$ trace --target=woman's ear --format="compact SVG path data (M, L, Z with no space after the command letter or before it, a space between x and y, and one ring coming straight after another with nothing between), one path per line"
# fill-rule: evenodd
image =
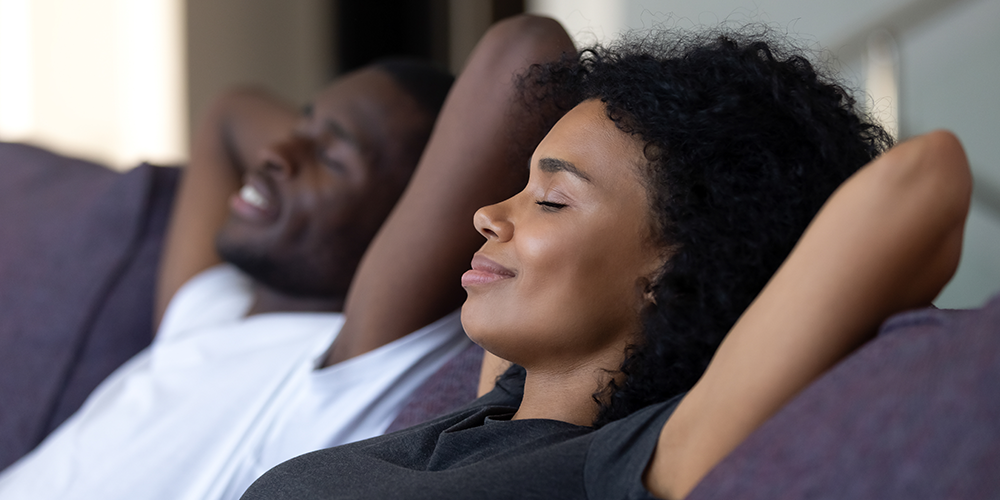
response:
M656 285L661 279L667 271L667 264L674 252L672 248L665 250L661 250L657 252L657 256L650 259L645 275L641 277L639 282L642 287L644 302L648 305L656 305Z
M656 298L652 284L649 284L646 288L644 295L646 302L653 305L657 305Z
M641 277L639 280L639 284L642 290L643 301L646 306L651 305L656 305L655 289L653 280L648 277Z

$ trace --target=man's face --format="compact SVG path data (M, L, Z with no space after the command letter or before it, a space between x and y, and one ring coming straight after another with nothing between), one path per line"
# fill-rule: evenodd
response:
M264 285L289 294L314 297L343 296L364 251L404 188L414 165L402 149L408 138L429 119L413 100L384 72L370 68L357 71L340 79L320 93L291 136L263 150L260 162L247 170L243 188L230 199L231 215L217 237L217 247L222 258L237 265Z

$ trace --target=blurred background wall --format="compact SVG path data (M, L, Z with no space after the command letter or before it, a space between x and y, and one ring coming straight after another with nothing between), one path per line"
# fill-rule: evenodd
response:
M32 141L68 153L119 165L131 164L143 158L169 162L183 159L187 145L187 98L183 6L178 0L0 0L0 139Z
M624 29L661 26L685 28L726 23L766 22L817 50L859 92L855 95L903 139L938 128L953 129L963 141L973 167L976 184L962 263L956 277L936 302L941 307L975 307L1000 287L1000 100L995 94L1000 71L1000 0L635 0L47 0L0 0L0 140L26 141L126 169L144 160L162 163L184 163L191 128L214 96L236 82L264 85L292 102L303 103L332 77L390 53L423 57L458 72L479 35L495 20L523 11L553 16L564 24L580 45L612 40Z

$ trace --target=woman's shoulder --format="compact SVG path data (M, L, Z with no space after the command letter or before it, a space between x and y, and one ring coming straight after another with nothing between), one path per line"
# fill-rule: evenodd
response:
M657 443L657 439L664 425L686 393L675 396L667 401L648 406L626 417L607 424L596 431L587 456L584 474L588 498L609 498L623 496L623 492L628 492L627 498L644 498L648 493L642 482L642 476L651 458Z
M574 438L592 436L588 429L553 420L509 420L517 408L490 403L497 396L494 392L453 413L410 428L368 440L306 454L281 464L262 476L247 492L243 498L327 498L331 492L337 492L339 498L469 498L474 491L478 498L512 498L527 490L559 494L567 492L574 498L582 496L582 469L588 441Z

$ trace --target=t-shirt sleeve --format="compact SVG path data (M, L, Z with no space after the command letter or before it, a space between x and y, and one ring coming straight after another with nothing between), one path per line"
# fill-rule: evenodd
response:
M168 305L154 342L159 342L176 338L193 329L235 321L244 317L252 305L252 287L250 278L231 265L221 264L208 269L198 274L186 282L175 294Z
M683 394L662 403L649 406L623 419L611 423L596 431L587 455L584 472L584 480L588 498L592 500L611 499L654 499L642 483L642 476L655 448L661 430L682 398Z

